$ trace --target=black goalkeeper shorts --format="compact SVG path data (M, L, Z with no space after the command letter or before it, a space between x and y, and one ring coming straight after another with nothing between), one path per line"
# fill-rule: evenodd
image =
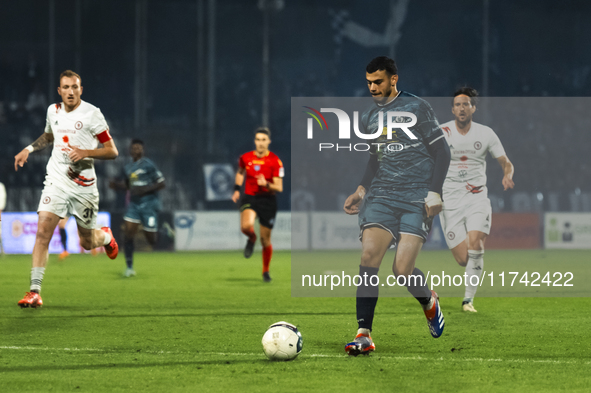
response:
M247 209L253 209L259 218L259 223L264 226L271 229L273 228L277 211L277 203L275 195L264 195L254 196L246 194L242 196L240 208L241 212Z

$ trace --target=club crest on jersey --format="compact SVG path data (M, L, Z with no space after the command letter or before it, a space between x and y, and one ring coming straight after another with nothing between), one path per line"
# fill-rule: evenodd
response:
M255 171L259 171L261 167L259 166L261 165L255 165L254 167Z
M79 121L78 120L75 124L75 126L76 130L80 130L83 126L83 123Z
M476 150L480 150L482 147L482 146L481 142L477 141L474 143L474 147Z

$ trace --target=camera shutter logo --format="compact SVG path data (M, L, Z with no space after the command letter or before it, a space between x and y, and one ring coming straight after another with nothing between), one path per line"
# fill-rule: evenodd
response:
M474 147L476 150L480 150L482 147L482 146L481 142L477 141L474 143Z
M83 126L83 123L79 121L78 120L75 124L75 126L76 130L80 130Z
M43 204L49 204L51 202L51 198L48 196L46 196L43 200Z

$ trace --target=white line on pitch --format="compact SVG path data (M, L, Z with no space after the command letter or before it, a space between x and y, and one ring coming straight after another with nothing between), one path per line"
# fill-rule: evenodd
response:
M570 364L575 364L579 363L587 365L591 364L591 361L582 362L574 360L530 359L501 359L469 358L461 358L457 359L451 358L433 358L417 356L407 357L382 355L374 354L373 356L390 359L412 361L412 360L425 361L482 362L531 363ZM110 350L93 348L58 348L38 347L24 346L26 347L12 346L0 346L0 350L4 349L11 350L28 350L51 351L98 352L127 352L127 351L114 349ZM217 356L243 356L264 357L263 353L241 353L219 352L161 351L155 351L141 350L141 353L156 354L189 354ZM348 358L347 354L302 354L301 357L324 358ZM136 353L136 351L129 351L131 353Z

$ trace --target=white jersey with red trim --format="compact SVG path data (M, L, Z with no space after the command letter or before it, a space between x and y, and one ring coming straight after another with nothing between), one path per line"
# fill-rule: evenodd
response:
M99 142L103 143L111 139L106 121L100 109L89 103L82 101L75 110L67 113L62 102L49 106L47 113L45 132L54 134L54 142L52 154L47 165L47 170L45 186L54 186L66 192L73 191L79 194L98 194L96 183L96 176L94 168L94 159L86 158L75 163L69 158L70 146L85 150L97 149Z
M486 185L486 155L489 151L493 158L498 158L506 154L498 137L491 128L478 123L472 122L469 131L464 135L459 133L454 120L441 125L443 131L451 153L451 159L450 164L443 187L444 209L456 209L471 203L486 199L488 193Z

